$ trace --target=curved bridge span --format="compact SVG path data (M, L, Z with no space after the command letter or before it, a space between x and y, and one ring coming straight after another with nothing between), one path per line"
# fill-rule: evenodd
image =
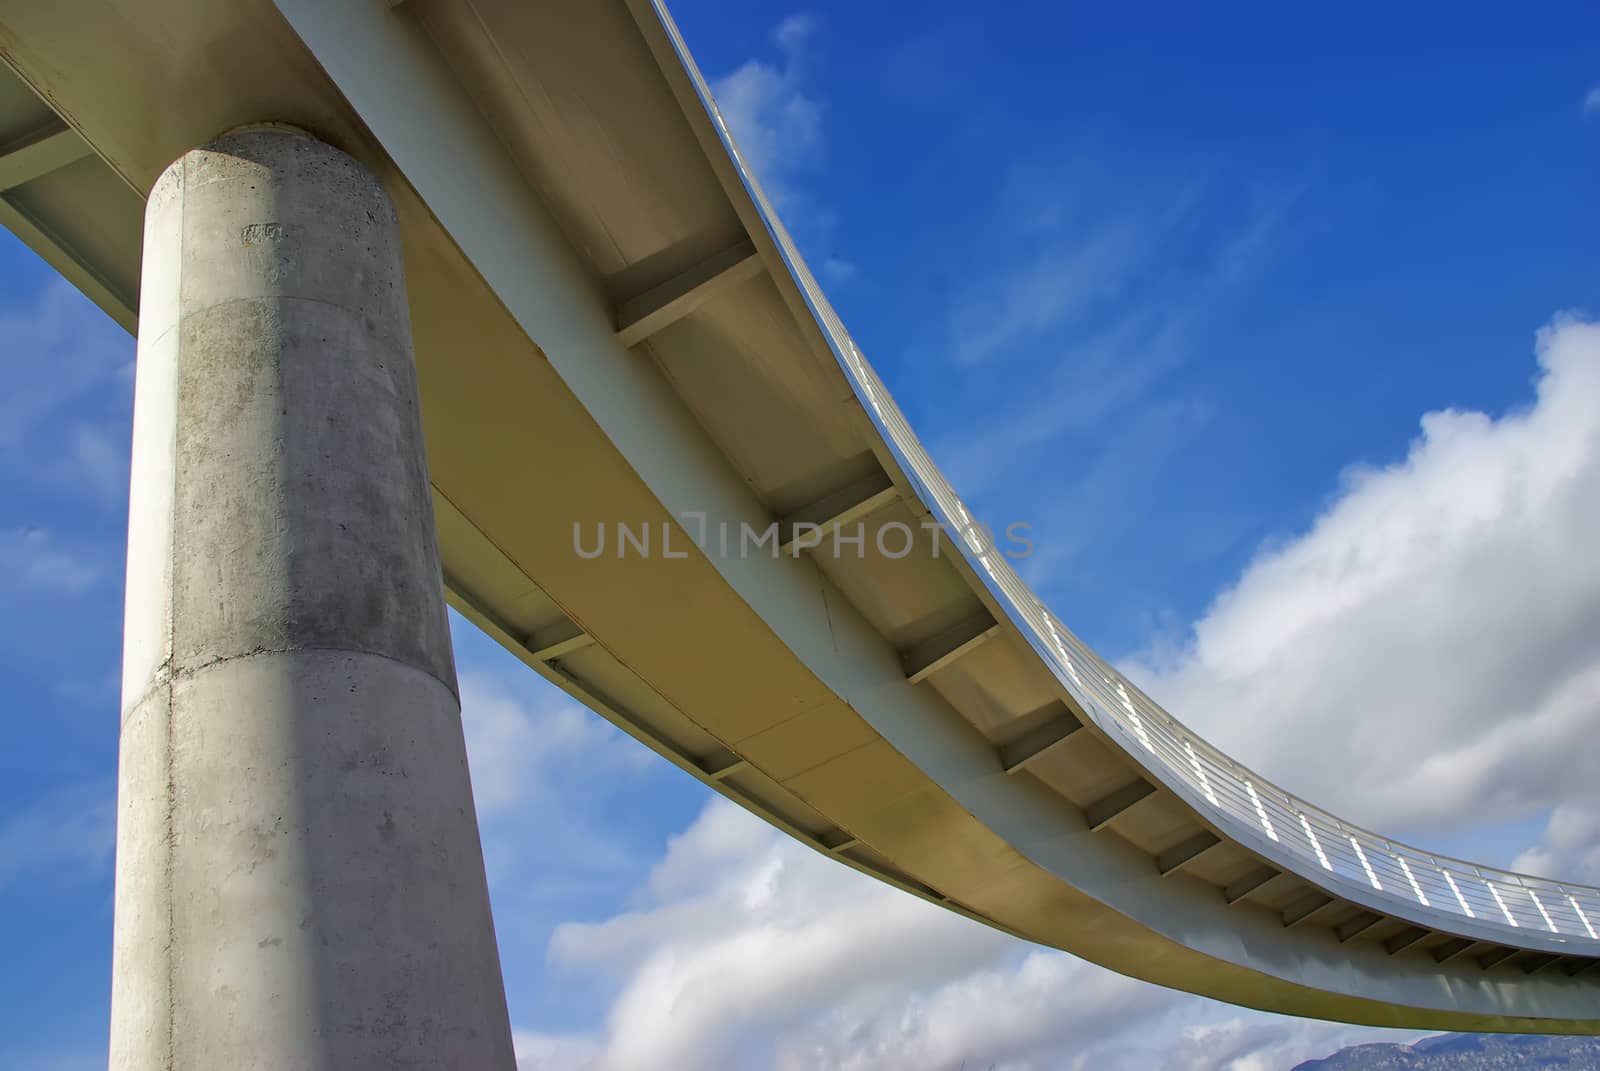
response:
M0 49L13 72L0 93L10 150L0 158L0 218L127 327L136 325L141 200L168 162L222 130L269 116L296 124L359 157L386 182L399 212L441 551L452 604L539 673L712 787L833 858L968 917L1155 983L1273 1011L1391 1027L1593 1033L1600 1024L1600 891L1439 857L1342 821L1246 769L1188 730L1074 636L983 537L829 304L738 151L664 5L650 0L148 0L0 1ZM158 26L190 28L182 42L158 34Z

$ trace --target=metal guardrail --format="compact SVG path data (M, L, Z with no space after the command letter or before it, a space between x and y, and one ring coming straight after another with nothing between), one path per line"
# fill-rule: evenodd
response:
M1600 956L1600 888L1551 881L1425 852L1352 825L1278 788L1191 732L1078 639L1028 589L1005 557L975 537L974 519L919 442L895 402L831 307L738 149L702 77L661 0L651 0L764 221L858 397L915 486L921 500L939 520L1015 626L1086 714L1158 783L1180 796L1210 825L1279 868L1348 902L1440 932L1518 947L1579 956Z
M1364 906L1449 932L1515 945L1582 954L1600 954L1600 889L1561 883L1425 852L1357 827L1280 789L1197 736L1089 649L1029 591L1004 556L970 536L955 539L967 560L985 578L1022 633L1089 717L1162 785L1178 791L1207 821L1293 874ZM828 329L842 344L845 367L930 507L951 532L973 533L973 518L921 446L885 388L832 313L801 262L794 266Z

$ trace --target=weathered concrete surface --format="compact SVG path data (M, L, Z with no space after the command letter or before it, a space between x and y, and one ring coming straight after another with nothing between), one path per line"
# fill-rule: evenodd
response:
M112 1069L512 1069L514 1059L467 769L422 441L403 276L393 210L378 181L345 154L295 131L259 128L228 135L176 161L158 181L147 207L131 498L119 809L111 1064Z

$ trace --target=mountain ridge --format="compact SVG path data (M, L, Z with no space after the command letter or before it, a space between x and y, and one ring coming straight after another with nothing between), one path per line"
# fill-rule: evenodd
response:
M1373 1043L1347 1047L1328 1056L1295 1065L1290 1071L1509 1071L1513 1069L1540 1069L1544 1071L1600 1071L1600 1037L1476 1034L1449 1034L1427 1037L1413 1044Z

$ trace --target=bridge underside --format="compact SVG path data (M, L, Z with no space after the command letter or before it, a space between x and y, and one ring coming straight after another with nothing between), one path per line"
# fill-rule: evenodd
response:
M1600 1030L1600 944L1576 931L1583 909L1534 897L1471 914L1446 912L1372 871L1293 866L1259 802L1266 837L1224 817L1047 661L1029 597L931 525L960 508L927 477L919 450L725 147L667 20L646 0L412 0L391 6L358 0L62 0L52 5L0 0L0 52L15 70L0 95L0 218L126 327L135 323L141 200L167 163L221 131L266 118L293 123L359 157L385 181L399 212L440 549L452 604L536 671L722 793L839 861L979 921L1163 985L1271 1011L1387 1026L1566 1033ZM866 526L862 553L738 554L738 535L779 523L780 537L841 523ZM616 554L617 525L652 532L651 554ZM573 525L614 538L598 557L577 554ZM690 546L699 520L705 518L711 552ZM898 523L919 542L912 554L899 551ZM717 553L724 528L736 550ZM1102 672L1079 653L1076 670Z

